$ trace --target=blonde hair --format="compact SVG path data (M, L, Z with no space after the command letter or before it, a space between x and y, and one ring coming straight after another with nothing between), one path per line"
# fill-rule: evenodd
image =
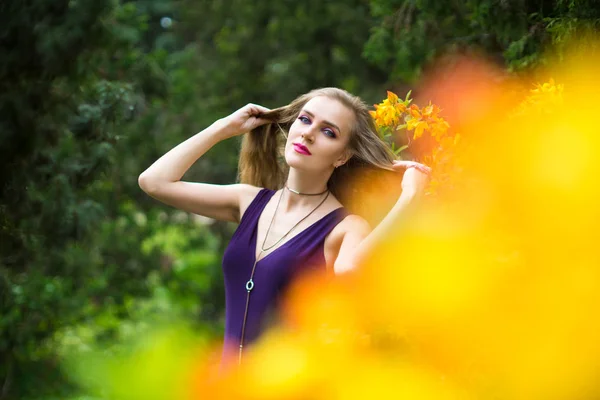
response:
M355 122L352 127L348 145L352 155L346 163L334 170L328 182L329 190L350 212L377 219L378 217L366 211L373 206L367 204L376 197L380 199L391 179L398 180L391 164L396 157L385 142L380 138L374 121L366 104L359 98L342 89L330 87L313 90L296 98L289 105L272 110L259 116L274 122L259 127L244 135L238 165L238 181L278 191L284 185L290 168L283 158L283 149L289 128L298 116L301 110L308 101L317 96L324 96L338 101L352 111L355 116ZM389 193L392 197L398 193Z

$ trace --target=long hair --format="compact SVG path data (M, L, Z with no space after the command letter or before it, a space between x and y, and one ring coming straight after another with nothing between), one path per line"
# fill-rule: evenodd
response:
M387 204L382 208L386 200L396 199L400 189L397 173L392 169L392 162L395 158L393 153L378 135L377 128L366 104L359 98L342 89L336 88L319 88L298 97L286 106L271 110L259 116L274 122L260 126L244 135L238 165L238 178L240 182L275 190L282 188L289 172L289 167L285 161L283 151L288 131L305 104L314 97L324 96L338 101L354 112L355 120L350 133L349 149L352 153L351 158L344 164L334 170L328 182L328 187L332 194L352 213L359 214L371 222L380 219Z

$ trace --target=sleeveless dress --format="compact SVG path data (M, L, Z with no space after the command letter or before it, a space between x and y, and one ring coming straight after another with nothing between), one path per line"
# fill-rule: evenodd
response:
M332 211L285 242L273 251L260 259L256 266L253 280L255 284L250 296L244 338L244 346L250 344L257 339L264 328L265 318L272 307L276 307L286 288L296 275L311 271L321 271L325 273L324 240L333 229L348 213L345 208L341 207ZM224 252L222 264L225 288L226 309L223 357L229 349L236 351L239 347L247 296L246 283L250 277L256 254L258 220L267 203L276 192L270 189L262 188L245 211L239 224Z

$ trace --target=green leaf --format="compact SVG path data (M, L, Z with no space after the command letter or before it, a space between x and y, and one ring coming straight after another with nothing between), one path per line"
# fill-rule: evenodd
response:
M409 147L408 145L404 145L400 147L394 151L394 154L397 155L401 152Z

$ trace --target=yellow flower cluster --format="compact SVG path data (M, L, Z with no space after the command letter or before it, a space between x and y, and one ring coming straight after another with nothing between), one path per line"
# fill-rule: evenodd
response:
M387 96L381 103L374 105L375 110L370 112L373 117L383 139L391 142L392 151L396 154L408 147L408 143L396 150L394 142L391 138L392 134L404 130L412 133L412 137L407 137L407 142L418 139L426 133L436 142L431 152L421 157L418 161L425 163L433 169L434 173L431 178L426 193L434 195L441 181L447 181L450 174L449 158L452 159L453 150L458 142L458 135L448 137L449 124L444 118L440 117L441 107L431 103L422 108L415 104L411 104L410 91L403 101L394 92L388 91Z
M410 104L412 100L407 96L406 100L401 101L395 93L388 91L387 96L382 103L374 105L375 110L370 112L376 123L379 128L390 128L395 131L405 128L408 131L414 131L413 140L421 137L425 132L429 132L434 139L439 140L445 135L449 127L449 123L439 116L441 110L437 105L429 103L426 107L420 108L415 104Z
M555 83L554 79L551 78L548 82L541 84L535 84L536 88L531 90L532 95L541 95L545 96L550 95L559 100L562 101L562 96L564 88L564 85Z
M383 102L374 106L375 110L369 112L374 119L378 127L398 125L401 120L401 116L406 112L408 100L404 101L400 101L397 95L393 92L387 91L387 98L383 100Z
M524 115L533 112L548 114L553 112L564 104L563 95L564 85L555 83L554 79L550 79L549 81L542 84L535 84L535 88L530 90L529 94L521 104L517 108L513 116Z
M440 110L438 106L430 103L429 105L421 109L415 104L411 105L408 110L410 117L407 122L407 131L414 131L413 139L416 139L422 136L425 131L428 131L434 139L441 140L448 130L449 126L448 122L439 116Z

